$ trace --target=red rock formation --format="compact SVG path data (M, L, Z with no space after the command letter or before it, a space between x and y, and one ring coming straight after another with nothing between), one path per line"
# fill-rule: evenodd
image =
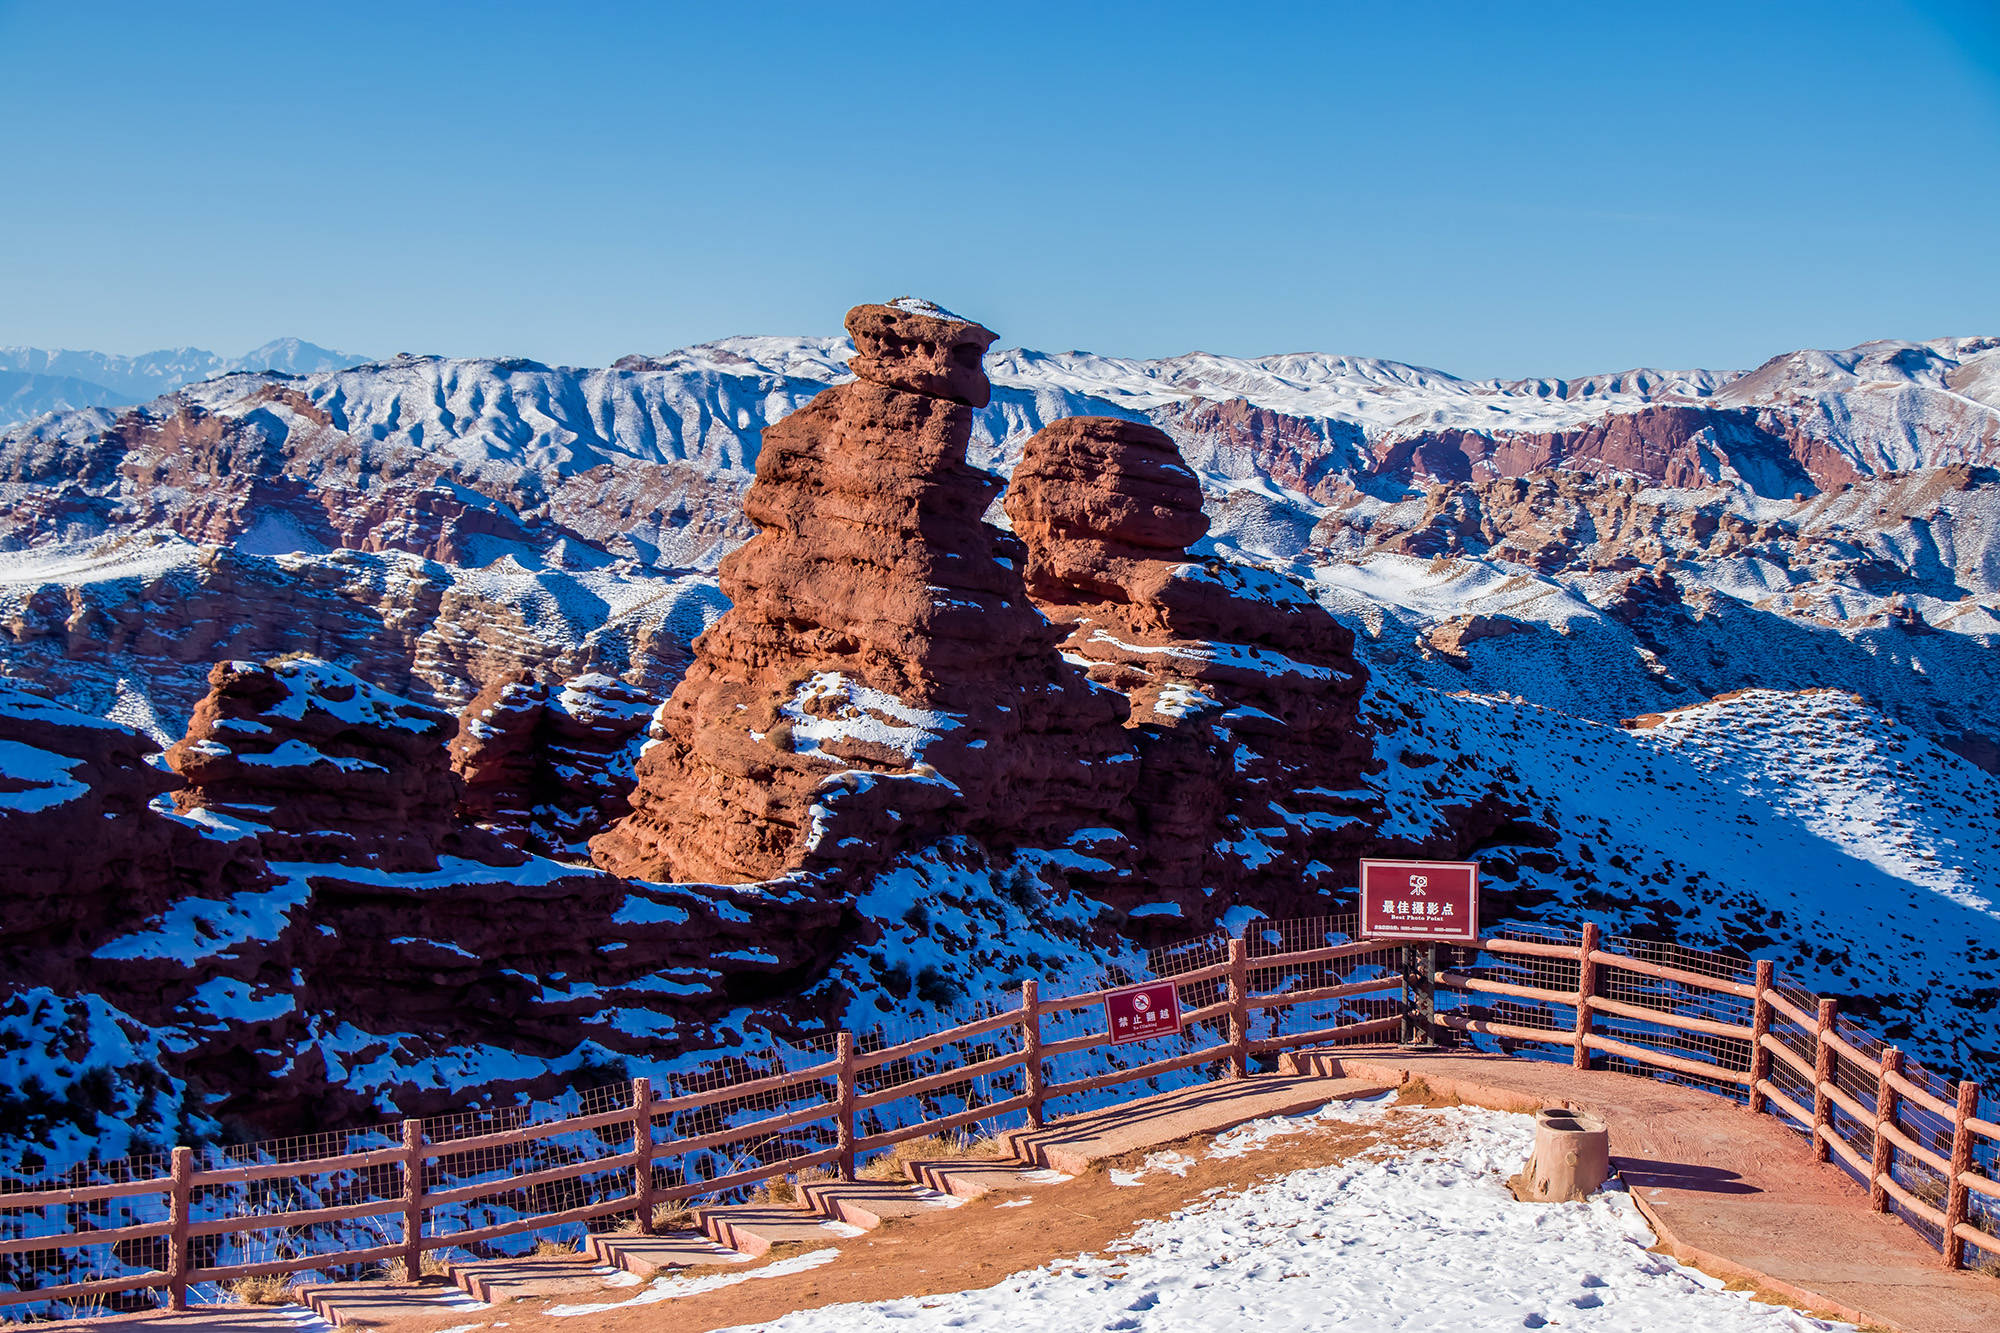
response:
M151 808L155 799L179 787L178 778L148 762L155 748L151 739L129 728L74 712L0 679L0 877L0 958L13 959L8 973L72 989L67 980L98 942L189 892L229 892L258 884L262 872L250 859Z
M640 737L658 701L615 678L598 673L574 677L553 692L520 672L490 684L466 710L450 747L452 766L465 784L460 813L517 846L550 855L583 855L589 839L628 812Z
M1070 418L1047 427L1027 441L1005 507L1029 550L1028 586L1045 614L1069 631L1065 655L1087 665L1090 677L1127 695L1143 768L1134 798L1140 874L1146 893L1207 916L1238 900L1266 910L1298 907L1297 894L1337 884L1368 834L1359 779L1370 745L1355 716L1366 673L1352 655L1353 637L1291 581L1264 571L1189 559L1185 547L1207 531L1199 486L1168 436L1147 425L1107 418Z
M1433 625L1421 635L1422 641L1454 665L1464 668L1470 665L1469 647L1476 642L1519 634L1533 634L1533 627L1510 617L1470 614L1451 618Z
M1119 696L1093 688L1054 651L1059 634L1037 613L1022 584L1020 545L981 519L1003 482L965 461L975 404L989 394L977 358L994 336L980 326L908 300L850 312L859 381L829 391L766 432L745 511L761 532L722 563L721 580L733 608L696 642L696 659L658 718L660 741L641 759L633 813L591 844L596 863L624 875L745 882L800 867L867 864L947 829L996 842L1059 840L1078 827L1103 823L1121 805L1133 771Z
M253 831L269 860L332 862L390 870L434 870L441 850L454 841L459 783L449 768L444 744L452 728L449 716L371 687L352 675L317 659L297 658L266 665L242 661L220 662L210 673L211 692L196 708L186 736L167 751L167 761L188 786L174 796L177 807Z

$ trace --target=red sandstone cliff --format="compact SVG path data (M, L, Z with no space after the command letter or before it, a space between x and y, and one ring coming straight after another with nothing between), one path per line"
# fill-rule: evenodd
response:
M7 973L72 990L75 970L99 942L191 892L224 893L258 886L265 877L256 861L155 810L153 801L181 786L175 775L149 762L154 743L127 727L67 710L6 680L0 681L0 861L0 959L12 959Z
M1370 831L1360 779L1371 749L1356 712L1367 674L1353 655L1353 637L1300 588L1267 571L1192 560L1185 549L1208 530L1199 486L1170 438L1152 426L1109 418L1069 418L1041 430L1027 442L1006 501L1006 512L1028 549L1027 587L1045 614L1068 632L1064 654L1131 701L1129 728L1142 758L1132 831L1147 896L1176 900L1192 918L1243 900L1263 910L1298 910L1297 894L1343 883Z

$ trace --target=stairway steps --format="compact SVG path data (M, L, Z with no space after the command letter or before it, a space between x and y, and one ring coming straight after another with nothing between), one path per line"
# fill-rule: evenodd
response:
M528 1298L596 1295L620 1284L620 1271L600 1264L581 1252L573 1257L535 1256L475 1261L451 1265L447 1273L455 1284L475 1300L493 1305ZM623 1283L631 1283L631 1277L623 1277Z
M698 1209L696 1213L697 1222L719 1244L754 1258L763 1256L775 1245L789 1243L829 1245L847 1237L833 1223L800 1208L762 1204L743 1204Z
M1096 1163L1139 1150L1162 1146L1192 1135L1218 1133L1259 1118L1303 1113L1334 1099L1352 1099L1390 1090L1383 1081L1352 1078L1327 1079L1314 1076L1268 1076L1197 1085L1059 1120L1045 1127L1011 1130L997 1136L1000 1147L1018 1158L1071 1175L1082 1175Z
M967 1200L975 1200L995 1192L1030 1191L1038 1182L1028 1177L1035 1167L1018 1161L995 1159L936 1159L910 1161L905 1164L906 1170L915 1183L940 1193Z
M718 1244L712 1237L698 1230L674 1230L648 1236L633 1232L597 1233L589 1238L584 1252L599 1264L647 1278L665 1270L711 1265L741 1264L752 1256Z
M865 1230L873 1230L892 1220L926 1215L961 1205L963 1200L942 1191L912 1183L861 1179L850 1181L815 1181L802 1186L801 1191L809 1208L824 1217Z
M428 1317L481 1311L490 1308L457 1287L441 1280L415 1284L380 1282L341 1282L299 1289L296 1297L329 1323L344 1327L371 1327L414 1317Z

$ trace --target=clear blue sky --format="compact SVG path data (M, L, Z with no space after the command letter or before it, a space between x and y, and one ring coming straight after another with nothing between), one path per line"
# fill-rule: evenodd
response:
M736 332L833 334L850 303L915 292L986 321L1010 344L1140 355L1316 350L1397 357L1468 374L1571 374L1640 364L1738 366L1799 346L2000 331L2000 5L1991 0L1680 4L865 5L156 4L0 2L0 341L132 352L188 343L232 354L280 334L383 355L406 349L592 364Z

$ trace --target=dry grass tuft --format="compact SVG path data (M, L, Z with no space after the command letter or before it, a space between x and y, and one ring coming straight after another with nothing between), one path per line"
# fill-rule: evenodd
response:
M1408 1080L1397 1089L1396 1104L1430 1107L1447 1107L1464 1105L1463 1099L1453 1092L1441 1092L1419 1075Z
M268 1306L292 1303L293 1280L289 1275L268 1274L241 1278L229 1284L226 1289L231 1301L242 1304Z
M694 1211L684 1200L656 1206L653 1216L653 1224L656 1230L679 1230L694 1229L699 1224Z
M539 1238L531 1254L535 1258L573 1258L578 1256L579 1251L575 1244L550 1238Z
M801 1202L800 1186L820 1181L836 1179L838 1174L829 1167L821 1166L781 1176L773 1177L762 1184L750 1197L749 1202L762 1205L795 1206Z
M997 1141L989 1136L938 1135L934 1137L904 1141L868 1161L856 1172L861 1179L884 1181L902 1181L908 1179L907 1164L917 1161L981 1159L995 1158L1001 1155Z
M652 1221L655 1232L687 1230L695 1229L698 1225L694 1210L684 1201L675 1201L655 1206ZM640 1231L637 1213L621 1221L617 1229L622 1234L636 1234Z
M416 1280L410 1276L405 1261L399 1256L384 1263L384 1275L388 1281L399 1284L408 1283L426 1277L440 1277L448 1275L449 1263L442 1251L428 1250L421 1255L421 1271Z

